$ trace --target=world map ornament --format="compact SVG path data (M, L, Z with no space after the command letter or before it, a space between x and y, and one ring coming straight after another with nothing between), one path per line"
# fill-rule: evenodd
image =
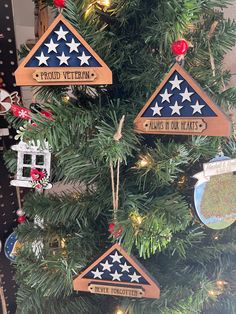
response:
M203 171L192 176L199 181L195 184L194 193L194 202L197 215L203 224L212 229L219 230L226 228L235 222L236 218L236 176L233 174L236 170L236 159L231 159L225 156L217 156L207 163L203 164Z

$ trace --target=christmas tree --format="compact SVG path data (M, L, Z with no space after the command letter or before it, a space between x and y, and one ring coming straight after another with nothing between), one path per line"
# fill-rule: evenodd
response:
M172 42L183 38L191 45L184 59L184 68L204 89L207 94L227 113L236 104L236 90L227 86L231 76L223 67L223 57L234 46L236 37L236 23L224 18L223 10L231 2L227 0L194 1L116 0L79 1L67 0L62 13L106 63L113 72L113 85L45 86L35 88L35 95L42 108L37 107L33 114L34 125L19 118L8 117L25 141L38 139L42 145L46 139L52 151L52 163L51 180L53 184L60 183L78 186L74 190L65 188L61 194L31 192L26 195L23 206L28 220L17 227L18 240L23 243L16 260L17 280L19 287L17 297L18 313L55 313L59 314L90 313L160 313L164 314L211 313L236 313L236 270L235 266L236 250L235 242L236 234L235 224L223 230L213 230L203 225L195 214L193 198L195 180L192 176L202 170L202 164L215 157L219 151L232 158L236 155L236 143L234 137L173 136L165 135L139 135L134 130L133 121L143 106L175 62L171 49ZM135 256L159 283L161 292L160 299L137 299L77 292L73 291L73 279L108 249L117 239L127 252ZM16 172L15 152L8 152L5 156L7 164L12 173ZM43 109L51 112L51 119L47 119L39 112ZM21 52L24 57L28 52L25 47ZM41 223L35 223L35 217L39 218Z

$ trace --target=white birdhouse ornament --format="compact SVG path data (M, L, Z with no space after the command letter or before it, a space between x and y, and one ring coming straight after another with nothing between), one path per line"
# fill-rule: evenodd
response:
M18 153L17 160L17 171L15 180L11 180L11 185L16 186L32 188L39 189L49 189L53 186L49 182L50 171L51 159L51 154L49 150L49 147L46 141L42 147L37 140L36 146L34 142L30 142L26 143L21 141L16 145L10 147Z

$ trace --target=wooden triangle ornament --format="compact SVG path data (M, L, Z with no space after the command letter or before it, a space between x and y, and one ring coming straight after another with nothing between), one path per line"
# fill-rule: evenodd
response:
M117 243L116 243L91 265L80 274L73 282L74 290L79 291L84 291L92 293L127 297L136 298L160 298L160 289L157 282L155 280L139 263L135 258L131 256Z
M16 84L20 86L53 85L87 85L112 84L112 72L102 59L97 54L70 23L64 18L62 14L59 14L47 30L42 36L19 66L15 72Z
M186 71L177 63L176 63L141 110L134 121L134 125L135 131L139 133L154 134L192 135L223 136L231 136L231 124L230 120L226 115L207 95Z

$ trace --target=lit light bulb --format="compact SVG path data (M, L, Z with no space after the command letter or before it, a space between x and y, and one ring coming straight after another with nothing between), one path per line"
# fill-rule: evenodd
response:
M93 2L89 4L85 12L85 18L86 18L93 12L94 8L95 5L97 4L101 6L102 7L106 8L110 7L111 3L111 0L94 0Z
M137 216L136 220L137 218L137 223L140 224L142 223L143 218L141 216Z
M61 248L65 248L65 239L63 237L61 240Z
M124 314L124 312L122 310L118 309L116 313L117 314Z
M214 238L214 240L218 240L219 238L220 237L216 235Z
M142 217L139 213L135 212L134 212L130 214L130 218L132 222L134 225L134 226L138 227L138 225L141 225L145 217Z
M226 283L222 280L217 280L216 284L219 286L221 286L225 284Z
M144 159L142 159L142 161L141 159L139 163L140 167L144 167L148 165L148 161Z
M109 0L97 0L97 2L99 5L109 7L111 5L111 1Z
M139 168L144 168L149 166L150 164L151 166L152 160L152 159L150 155L141 155L139 159L136 164L136 167Z
M85 18L87 18L90 14L91 13L93 8L93 4L89 4L89 5L86 10L85 14Z
M224 289L221 288L223 287L219 288L218 288L214 290L210 290L208 291L208 295L212 297L216 297L220 295L224 292Z
M178 180L177 183L178 187L183 188L185 185L187 181L187 177L185 175L181 175Z
M62 95L62 101L67 102L65 103L69 102L70 98L68 95L64 95L63 97Z
M211 296L215 296L215 294L216 294L214 290L210 290L209 292L208 290L208 294Z
M229 283L223 280L217 280L216 283L217 287L222 290L224 290L228 284Z

